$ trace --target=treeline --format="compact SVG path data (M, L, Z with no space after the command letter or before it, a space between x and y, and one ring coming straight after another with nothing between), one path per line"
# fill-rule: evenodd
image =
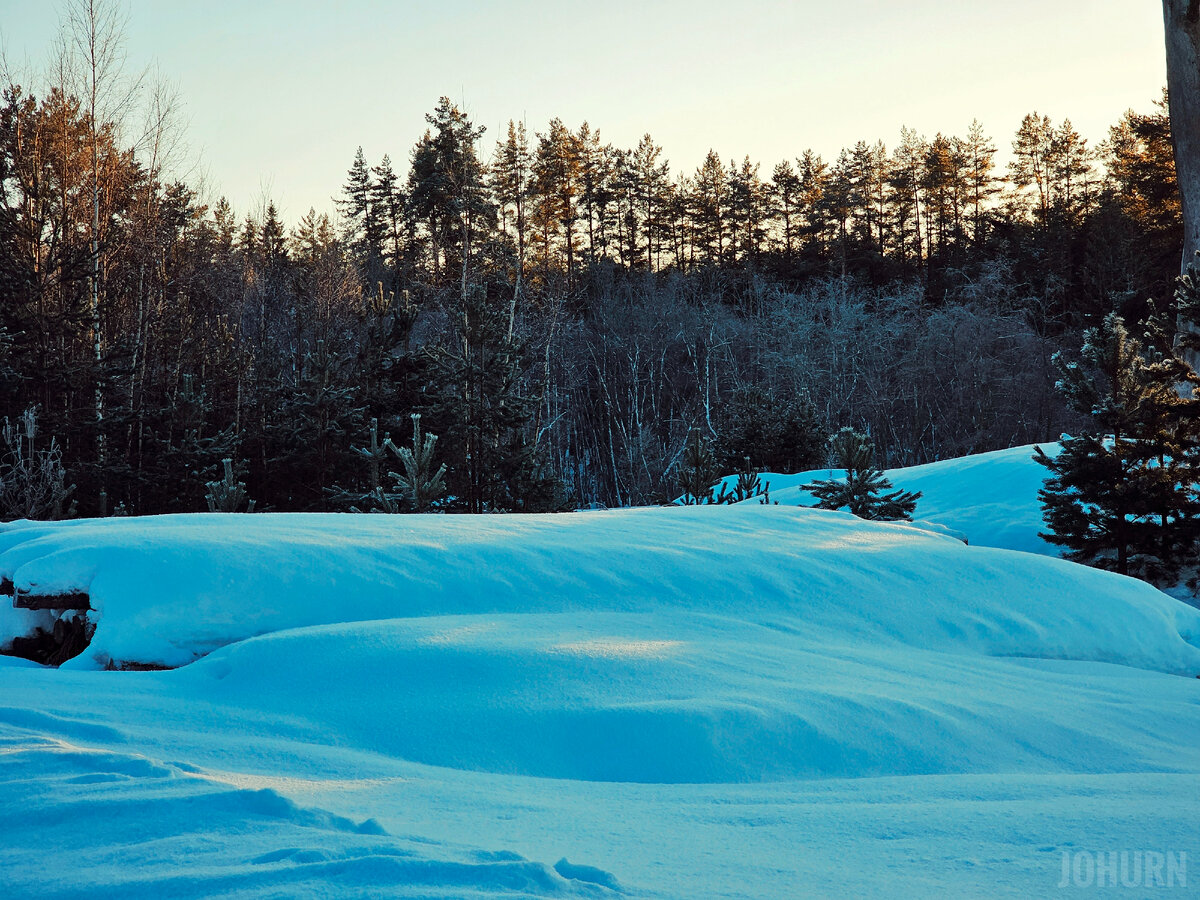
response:
M828 163L809 151L764 171L710 153L696 172L674 172L649 134L633 149L614 148L586 123L574 131L557 120L532 135L515 122L491 149L481 129L444 97L400 172L386 156L372 166L359 151L342 186L339 220L311 212L289 228L272 205L239 217L223 199L207 208L190 185L166 177L154 153L121 145L119 124L65 83L37 97L10 83L0 108L0 414L14 420L36 406L40 450L54 438L81 514L198 510L228 456L260 510L360 509L387 474L371 447L388 431L399 444L417 411L448 468L446 509L480 512L659 502L677 494L681 456L693 430L712 442L725 464L793 471L824 464L826 436L846 425L869 433L884 463L907 464L1054 437L1073 422L1056 393L1050 356L1112 310L1139 322L1170 289L1178 264L1181 229L1165 100L1148 114L1126 113L1095 150L1069 126L1031 113L1012 141L1012 163L1001 173L993 140L974 122L963 137L903 135L896 148L861 141Z

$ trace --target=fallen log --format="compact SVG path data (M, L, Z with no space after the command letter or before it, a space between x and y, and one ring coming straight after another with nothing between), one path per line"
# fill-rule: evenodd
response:
M4 651L4 655L15 656L33 661L42 665L57 666L83 652L91 640L95 627L83 614L59 618L49 630L38 627L31 635L14 637L10 649Z
M37 593L28 590L16 589L12 604L16 608L35 610L76 610L85 611L91 609L89 597L85 592Z

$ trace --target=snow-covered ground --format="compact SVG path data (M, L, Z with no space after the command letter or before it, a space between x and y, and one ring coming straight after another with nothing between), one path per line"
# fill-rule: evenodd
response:
M917 516L965 534L972 541L795 506L808 476L771 476L773 506L666 508L523 517L202 515L6 526L0 533L0 575L35 593L88 592L99 627L87 652L58 671L0 657L0 877L6 896L523 896L772 897L1043 896L1096 886L1095 860L1127 860L1125 895L1188 895L1186 864L1200 859L1195 827L1200 790L1200 612L1139 582L1060 561L1036 536L1039 471L1021 448L889 473L901 488L925 491ZM45 613L0 614L0 642ZM181 665L170 672L101 671L110 661Z
M914 517L918 521L934 522L961 534L975 545L1057 555L1058 549L1041 539L1038 534L1044 528L1037 494L1049 472L1033 460L1033 444L907 468L888 470L884 473L900 489L922 493ZM760 480L768 485L770 500L785 505L814 505L816 499L802 489L802 485L821 479L844 478L844 470L822 469L787 475L764 473ZM1056 456L1060 449L1057 443L1040 445L1049 456ZM737 478L733 475L725 480L731 491Z

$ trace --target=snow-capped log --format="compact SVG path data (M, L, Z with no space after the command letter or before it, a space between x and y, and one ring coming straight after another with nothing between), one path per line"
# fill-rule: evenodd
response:
M14 610L35 611L50 615L53 622L29 620L29 630L23 634L0 634L0 654L16 656L46 665L58 665L79 655L88 646L96 627L86 614L92 609L88 593L77 590L36 590L33 586L18 588L11 577L5 576L0 579L0 604L10 600Z
M69 610L86 611L91 609L90 600L86 593L76 591L49 593L43 593L26 590L17 590L13 599L13 604L15 608L38 610Z

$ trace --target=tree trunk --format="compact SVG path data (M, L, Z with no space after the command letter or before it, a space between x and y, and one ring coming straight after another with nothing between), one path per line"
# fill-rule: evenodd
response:
M1184 235L1181 270L1185 270L1200 248L1200 0L1163 0L1171 132L1173 138L1177 177L1183 213ZM1200 323L1181 323L1181 327L1194 331L1200 330ZM1188 360L1193 367L1200 366L1200 357L1193 353Z

